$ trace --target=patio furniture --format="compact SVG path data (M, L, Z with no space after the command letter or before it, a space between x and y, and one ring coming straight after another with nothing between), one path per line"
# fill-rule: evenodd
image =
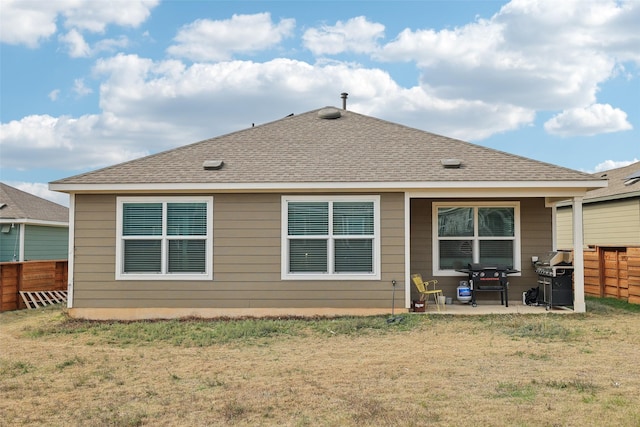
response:
M435 289L438 282L437 280L433 280L423 281L421 274L414 274L411 276L413 282L421 295L420 296L420 302L424 301L426 307L429 296L433 295L437 310L440 311L441 305L444 311L444 303L441 304L441 298L438 297L443 297L443 293L441 289Z

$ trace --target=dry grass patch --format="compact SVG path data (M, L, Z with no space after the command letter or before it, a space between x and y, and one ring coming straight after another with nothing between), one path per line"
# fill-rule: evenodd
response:
M457 317L446 315L407 315L402 322L389 324L384 317L326 319L254 319L205 321L197 319L156 322L85 322L68 319L60 308L0 313L0 425L95 426L191 425L380 426L462 425L505 426L595 425L640 426L640 411L635 403L640 384L637 356L640 352L640 335L637 313L596 300L588 300L589 313L582 315L558 315L554 314Z

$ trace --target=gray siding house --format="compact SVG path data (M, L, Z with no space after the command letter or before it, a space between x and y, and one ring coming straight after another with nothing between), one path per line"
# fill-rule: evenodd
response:
M408 309L416 293L409 276L414 273L438 280L446 295L454 297L459 281L467 277L455 269L470 262L500 262L520 271L510 277L511 293L517 299L537 281L530 259L553 249L553 208L559 200L580 201L587 191L607 184L590 175L328 106L132 161L50 183L50 189L70 194L72 257L69 261L69 307L71 316L101 319L126 319L201 316L367 314L390 312L393 289L397 309ZM574 311L585 311L581 255L576 257ZM579 225L581 209L576 209Z
M68 221L69 213L68 208L4 184L0 182L0 262L38 260L62 260L68 258L69 226Z
M640 246L640 161L627 166L593 174L595 178L607 180L609 184L606 188L596 189L586 192L583 203L583 218L584 244L591 246L615 246L619 247ZM562 248L573 248L573 235L572 206L568 203L560 203L557 210L558 246Z

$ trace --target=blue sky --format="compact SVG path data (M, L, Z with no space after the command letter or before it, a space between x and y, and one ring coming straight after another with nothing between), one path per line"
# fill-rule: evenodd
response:
M589 173L627 165L640 159L640 31L640 1L609 0L417 1L272 1L48 0L0 0L0 179L7 184L66 205L67 195L47 191L51 181L205 139L325 106L341 106L340 92L349 92L349 110Z

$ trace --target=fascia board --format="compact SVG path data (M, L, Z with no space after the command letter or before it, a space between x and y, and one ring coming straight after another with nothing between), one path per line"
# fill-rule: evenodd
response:
M131 184L79 184L49 183L49 190L70 193L157 192L173 191L188 192L210 191L231 192L297 191L295 190L316 191L349 190L361 191L366 190L391 191L430 190L460 190L481 189L542 190L548 197L549 191L553 192L562 191L558 196L582 194L588 190L607 186L606 181L598 180L591 181L447 181L425 182L340 182L266 183L172 183L150 184L141 183Z

